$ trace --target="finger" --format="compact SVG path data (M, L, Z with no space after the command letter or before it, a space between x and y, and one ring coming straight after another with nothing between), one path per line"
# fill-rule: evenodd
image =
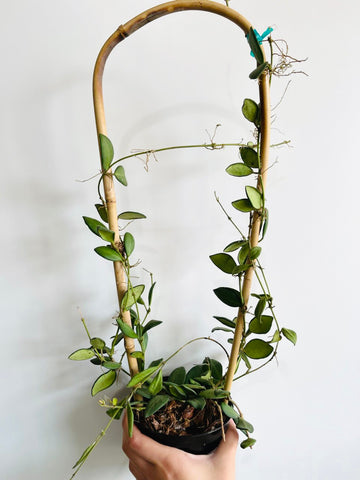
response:
M234 422L231 419L225 436L225 441L221 441L218 447L213 454L214 458L216 457L216 462L223 462L225 463L229 462L229 458L235 458L236 450L237 452L238 440L239 436Z

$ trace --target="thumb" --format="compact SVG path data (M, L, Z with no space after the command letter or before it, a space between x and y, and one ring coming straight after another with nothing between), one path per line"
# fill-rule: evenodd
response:
M237 449L239 436L234 422L231 418L225 437L225 442L223 439L214 453L214 460L216 463L220 462L224 464L224 465L228 465L235 457Z

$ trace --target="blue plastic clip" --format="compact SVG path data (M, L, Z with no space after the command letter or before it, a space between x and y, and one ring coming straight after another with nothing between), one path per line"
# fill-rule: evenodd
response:
M254 32L259 43L261 45L263 41L273 30L273 28L272 27L268 27L261 36L255 28L254 31ZM251 50L250 54L254 57L254 54Z

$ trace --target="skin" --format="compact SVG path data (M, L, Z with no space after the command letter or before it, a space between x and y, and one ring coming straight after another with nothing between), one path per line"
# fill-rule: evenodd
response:
M148 437L144 435L134 426L133 436L129 438L127 427L127 415L123 416L123 449L129 460L129 470L137 480L235 480L235 458L238 442L238 434L234 423L231 419L226 435L226 442L222 441L217 449L213 452L207 455L194 455L177 449L172 447L162 445Z

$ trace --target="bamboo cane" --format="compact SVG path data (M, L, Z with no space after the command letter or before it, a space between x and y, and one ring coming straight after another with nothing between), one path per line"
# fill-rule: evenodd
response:
M117 29L107 40L100 51L95 65L93 77L93 95L97 134L106 135L106 126L102 87L102 81L105 64L108 57L115 46L137 30L158 18L173 13L189 10L197 10L209 12L225 17L240 27L247 36L251 27L250 22L236 11L226 6L210 0L175 0L151 8L138 15ZM270 140L270 110L268 73L263 73L259 80L261 111L261 138L260 149L262 185L258 181L258 187L261 191L265 186ZM230 391L240 347L244 331L244 319L246 307L248 302L253 274L252 266L245 274L242 293L244 301L244 308L239 308L236 327L225 385L225 389ZM109 228L115 232L115 242L120 242L117 216L116 199L111 168L104 174L104 191L109 223ZM121 309L121 301L127 289L125 272L120 262L114 262L114 270L118 300ZM130 372L132 376L138 372L137 360L130 355L135 349L134 340L125 336L125 345ZM261 218L255 211L250 236L250 247L256 246L258 242ZM121 316L124 322L131 326L130 315L128 311L120 311Z

